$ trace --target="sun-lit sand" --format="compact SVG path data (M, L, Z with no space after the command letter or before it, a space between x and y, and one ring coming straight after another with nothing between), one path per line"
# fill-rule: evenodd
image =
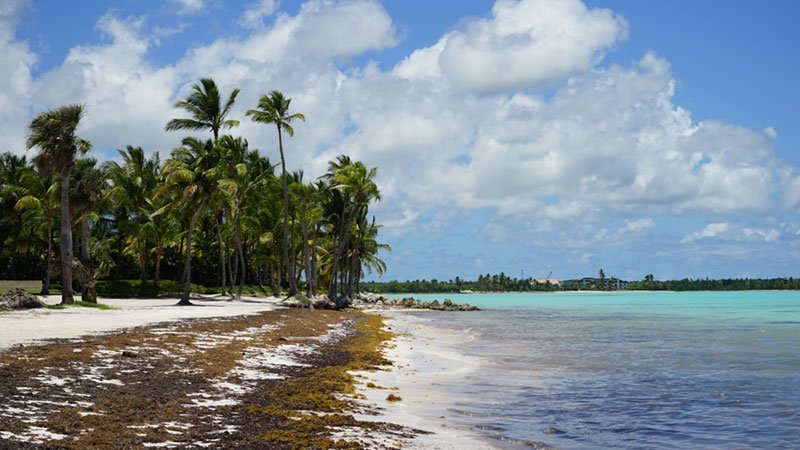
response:
M262 298L252 298L244 297L237 302L208 296L191 299L196 306L176 307L177 298L129 299L100 299L99 302L117 309L108 310L80 307L71 307L59 310L40 309L4 312L0 313L0 350L19 344L38 342L49 339L70 339L89 334L105 333L121 329L192 318L226 317L253 314L273 309L280 299L272 297ZM41 297L46 304L54 305L60 303L60 296Z
M458 400L436 386L440 383L458 383L480 364L478 360L469 358L447 349L450 345L469 338L466 334L462 335L446 334L436 328L426 325L424 319L412 316L401 310L376 312L389 318L386 323L397 335L387 351L387 358L395 362L390 371L358 372L363 378L360 390L367 398L367 402L378 406L383 412L378 416L357 416L362 420L376 420L400 424L433 433L416 437L412 443L404 443L401 448L440 449L482 449L493 448L487 442L480 440L476 434L452 424L448 417L452 416L450 409ZM390 393L399 396L402 400L394 402L386 401ZM366 387L369 382L379 388ZM432 311L423 314L437 314Z

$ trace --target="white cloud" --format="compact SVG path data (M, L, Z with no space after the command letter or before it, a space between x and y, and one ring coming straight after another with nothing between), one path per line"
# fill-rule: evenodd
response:
M199 12L203 10L206 6L204 0L170 0L170 2L176 5L179 9L179 14L194 14Z
M112 15L105 15L98 22L97 28L109 37L111 42L105 45L74 47L61 66L46 74L36 82L36 98L47 107L74 102L80 102L86 104L86 116L79 129L81 135L90 139L98 149L122 148L126 145L141 145L149 151L158 150L168 151L167 137L162 131L164 125L174 113L171 109L171 98L176 85L179 81L179 75L173 67L155 68L150 65L146 56L151 43L143 35L144 22L142 18L121 19Z
M715 223L711 223L707 225L702 229L685 236L681 241L683 243L688 243L707 238L717 238L728 233L731 228L731 224L726 222L719 222Z
M556 82L566 76L591 67L602 57L602 52L627 35L627 23L609 10L589 9L579 0L498 0L492 10L492 18L474 20L466 24L464 29L448 33L434 47L419 50L398 66L396 73L408 78L428 78L441 74L459 90L482 92L499 92L511 89L523 89Z
M31 69L37 60L36 56L30 49L26 43L16 41L14 37L16 27L29 2L11 0L0 4L0 118L2 122L0 133L0 152L11 151L18 153L24 152L24 138L25 128L29 119L28 105L31 101L31 92L32 86Z
M256 28L263 25L262 21L264 17L267 17L273 15L278 7L277 0L260 0L246 8L240 19L240 23L249 28Z
M762 238L763 242L770 243L775 242L780 236L780 232L774 228L769 230L746 228L745 227L742 231L746 237L755 237Z
M766 135L771 139L775 140L778 136L777 130L773 127L768 127L763 130Z

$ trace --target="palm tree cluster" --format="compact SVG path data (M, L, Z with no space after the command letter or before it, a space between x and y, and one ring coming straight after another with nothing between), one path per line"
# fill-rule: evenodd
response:
M233 298L241 297L245 284L256 284L276 295L297 296L303 288L308 298L326 294L339 307L347 306L365 272L383 273L387 267L377 254L389 246L376 242L379 226L369 214L369 205L381 198L375 180L376 170L343 155L330 162L327 173L314 182L305 182L303 171L287 172L283 139L294 135L293 124L306 119L302 114L290 112L291 100L276 90L262 96L256 107L245 114L255 122L276 126L281 171L242 137L224 133L240 125L229 117L239 91L235 89L224 99L213 79L201 79L186 99L175 104L190 117L173 119L166 124L166 131L211 131L212 138L184 137L163 162L156 151L150 157L142 148L129 145L117 151L121 159L100 164L95 159L82 156L92 145L75 134L85 109L82 105L68 105L41 113L29 124L27 146L37 152L33 160L10 153L0 154L0 279L43 279L42 293L49 292L51 274L61 274L62 304L73 302L73 283L78 284L84 301L96 301L96 283L100 278L123 279L136 277L144 284L170 278L184 283L180 304L188 304L192 282L219 287Z

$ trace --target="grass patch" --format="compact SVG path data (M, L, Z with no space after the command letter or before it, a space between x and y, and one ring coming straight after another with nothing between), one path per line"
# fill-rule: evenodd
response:
M111 306L105 304L99 303L94 303L82 301L74 301L70 306L90 308L105 310L111 310L118 309Z
M389 394L391 395L387 396L386 400L390 402L398 402L402 400L402 397L393 394Z
M105 304L99 303L93 303L82 301L76 301L71 304L67 305L56 304L54 305L46 305L45 308L52 310L62 310L68 307L78 307L91 308L105 310L114 310L118 308L116 308Z

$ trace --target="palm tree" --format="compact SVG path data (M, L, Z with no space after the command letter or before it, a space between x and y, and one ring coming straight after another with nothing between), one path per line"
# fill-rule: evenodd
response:
M358 284L364 269L371 273L374 271L380 276L386 272L387 267L385 262L377 256L379 251L391 251L391 247L387 244L377 242L377 237L378 231L382 226L376 224L374 216L372 222L368 224L365 221L362 225L366 231L361 234L362 238L357 244L358 252L358 263L357 272L355 277L356 293L359 292ZM456 277L456 284L460 285L459 277Z
M0 156L0 196L4 205L3 218L11 232L4 236L0 242L11 250L8 273L11 279L17 279L17 258L20 248L20 238L23 230L22 211L15 208L16 203L26 195L23 178L30 167L25 156L18 156L7 152Z
M346 157L340 157L337 162L330 162L329 167L329 173L325 176L331 183L332 198L338 205L338 209L335 213L338 217L339 228L336 236L337 242L332 265L329 297L341 307L346 306L352 293L352 289L357 270L357 248L354 243L360 241L366 232L364 227L353 228L359 218L365 217L369 202L380 199L380 193L374 181L376 174L377 168L368 169L361 161L352 162ZM337 297L337 277L339 277L342 290L342 297ZM349 265L346 250L349 243L351 249Z
M261 191L267 187L273 176L273 168L270 164L268 159L261 158L255 150L249 150L248 141L244 139L226 135L221 137L218 145L222 153L226 171L226 176L231 184L227 192L232 192L231 215L233 223L233 237L236 256L236 269L233 274L238 276L240 269L239 283L237 291L233 297L238 300L241 296L246 276L246 264L242 239L241 225L245 204Z
M200 80L200 84L192 84L192 93L183 101L179 101L174 104L175 108L183 109L190 113L191 118L176 118L169 121L165 127L166 131L185 130L202 130L206 129L211 130L216 142L220 130L234 127L240 125L238 120L226 120L227 115L229 114L240 91L238 88L233 89L226 102L222 106L220 93L213 79L207 78Z
M154 211L151 205L151 199L159 183L160 160L157 151L148 160L142 147L135 147L128 145L125 150L117 150L122 158L122 164L115 161L105 163L104 168L112 184L107 196L119 206L116 210L128 216L127 211L132 210L134 220L136 225L128 239L130 241L133 236L139 235L142 227L149 221L149 217ZM135 256L140 266L140 279L143 284L147 277L147 239L135 239L137 244ZM118 221L118 228L121 228L121 224L128 221L126 217Z
M220 155L212 140L202 141L191 137L183 138L182 146L173 150L171 158L165 162L164 170L166 182L161 188L160 196L174 194L174 199L164 208L156 212L157 215L167 209L183 213L185 218L188 218L184 264L184 289L178 305L190 305L192 237L198 219L214 196L220 188L219 177L222 168Z
M315 185L307 185L302 183L303 174L300 170L295 178L299 181L290 186L291 193L300 212L302 240L302 258L304 265L305 278L306 282L307 296L312 298L315 294L314 289L314 274L312 266L312 253L310 247L309 227L315 227L321 214L318 214L316 190Z
M305 121L304 115L300 113L289 114L291 98L285 98L281 92L274 90L259 99L257 109L248 110L245 114L257 123L275 124L278 133L279 149L281 159L284 209L283 235L283 263L286 268L289 281L289 297L298 294L295 280L294 259L290 262L288 253L289 239L288 221L289 217L289 197L285 159L282 143L282 131L286 131L289 136L293 136L294 132L291 122L295 120Z
M79 261L86 280L81 283L82 293L82 300L91 303L96 303L96 295L95 282L97 277L90 253L90 237L89 219L102 201L107 189L106 176L105 171L97 166L97 161L92 158L77 159L72 175L74 178L71 182L72 193L71 198L71 206L73 210L73 214L79 217L81 234L79 249Z
M53 221L58 203L58 184L54 183L51 175L45 175L32 169L23 174L22 179L25 195L17 201L14 207L15 211L23 214L23 221L26 227L30 228L33 233L41 236L47 243L47 249L45 255L45 267L41 295L48 295L52 270L54 233L53 232Z
M72 239L69 200L70 173L75 161L76 154L87 152L91 147L90 142L75 135L75 131L83 115L84 107L78 103L43 112L35 117L28 126L27 143L27 149L40 148L35 160L40 171L46 174L54 173L58 175L61 185L61 195L60 200L61 210L60 238L62 294L62 304L69 304L73 302L72 279Z

